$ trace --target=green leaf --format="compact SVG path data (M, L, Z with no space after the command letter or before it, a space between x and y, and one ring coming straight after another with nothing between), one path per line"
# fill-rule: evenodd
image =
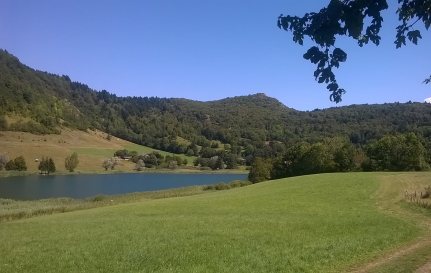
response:
M333 52L333 57L336 61L341 62L345 62L347 59L347 55L343 50L339 48L335 48Z
M407 32L407 35L408 39L416 45L417 45L418 39L421 39L422 37L419 30L413 30L415 31L411 31Z

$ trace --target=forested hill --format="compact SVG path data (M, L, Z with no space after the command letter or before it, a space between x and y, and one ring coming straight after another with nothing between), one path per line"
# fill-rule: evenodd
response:
M379 105L356 105L304 112L288 108L278 101L261 93L207 102L194 101L185 99L146 97L119 97L106 91L96 91L84 84L71 81L69 77L38 71L24 65L15 57L4 50L0 50L0 130L28 131L35 133L58 133L62 126L81 129L96 128L125 139L152 147L173 152L183 153L191 143L205 147L210 146L213 139L239 148L238 152L247 148L250 153L271 143L292 143L299 140L318 141L324 137L345 136L354 144L363 144L389 133L415 132L427 138L431 137L431 105L420 103L395 103Z

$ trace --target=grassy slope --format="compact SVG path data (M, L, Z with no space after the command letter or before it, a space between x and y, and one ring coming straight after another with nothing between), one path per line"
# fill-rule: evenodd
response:
M420 235L422 230L413 223L399 217L382 212L376 205L379 195L374 193L379 189L379 174L353 174L333 174L299 177L258 184L243 188L194 196L148 201L40 217L0 224L1 257L0 272L339 272L356 264L362 263L392 247L402 244Z
M380 258L372 262L357 272L382 273L426 272L430 272L431 266L429 263L426 271L414 271L425 266L424 265L431 260L431 211L406 202L404 202L404 192L423 192L425 187L431 185L431 172L425 173L387 173L379 175L380 185L377 195L378 205L385 213L415 224L422 229L420 236L415 240L396 249L384 255Z
M139 145L114 137L113 136L109 142L106 138L106 134L98 131L89 131L88 133L80 131L66 129L59 135L34 135L29 133L17 132L0 132L0 153L6 153L10 159L20 155L25 157L29 171L32 172L37 172L38 163L34 160L43 156L48 156L54 159L58 171L62 172L66 171L64 165L65 157L69 155L73 152L77 152L79 157L80 163L76 171L87 172L99 172L103 171L101 165L103 160L107 158L112 157L115 151L121 149L135 150L139 153L148 153L155 150L148 147ZM121 171L130 171L135 167L133 163L124 161L116 168ZM182 157L188 159L189 165L193 164L194 157L189 157L182 155ZM163 156L170 153L159 151Z

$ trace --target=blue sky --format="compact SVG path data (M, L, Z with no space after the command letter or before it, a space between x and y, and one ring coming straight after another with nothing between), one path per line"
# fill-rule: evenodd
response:
M120 96L139 96L182 97L197 100L211 100L260 92L276 98L288 106L301 110L307 110L352 104L419 101L431 96L431 85L426 85L421 82L431 74L431 32L422 32L424 38L417 47L412 45L396 50L393 42L397 23L394 5L385 13L381 46L371 45L361 48L351 40L343 38L338 45L348 53L348 61L337 71L338 81L348 92L343 98L343 102L337 105L329 101L329 95L324 86L315 82L313 76L314 66L303 59L302 55L308 49L292 43L290 33L279 30L276 26L277 17L281 14L302 15L306 12L318 10L330 1L309 1L219 0L215 1L189 0L154 0L132 1L110 0L40 0L36 1L18 0L2 0L0 12L0 47L15 55L24 63L34 68L52 73L69 75L72 80L84 83L97 90L105 89ZM397 1L388 1L391 5Z

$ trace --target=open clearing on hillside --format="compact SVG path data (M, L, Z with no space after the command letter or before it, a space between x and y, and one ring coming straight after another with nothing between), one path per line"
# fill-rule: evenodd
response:
M107 140L107 135L99 131L90 131L86 132L75 130L63 129L61 134L57 135L36 135L28 133L4 131L0 132L0 154L5 154L11 159L21 155L25 158L29 172L37 172L38 163L34 159L39 159L44 156L53 158L56 164L57 171L66 172L64 165L65 158L73 152L77 152L80 162L76 170L78 172L103 172L102 164L103 160L112 157L117 150L125 149L137 151L140 154L155 151L160 152L163 156L172 154L167 152L155 150L145 146L135 144L112 136L111 140ZM132 162L122 161L120 165L115 168L120 171L132 171L135 165ZM188 160L188 165L192 165L195 157L179 155Z
M400 206L399 202L406 184L413 186L430 182L430 173L394 174L351 173L315 175L278 180L253 185L248 187L199 195L139 202L0 223L0 258L0 272L344 272L371 265L370 270L375 268L372 261L383 259L399 247L403 248L428 235L421 221L425 217L422 212ZM430 258L431 254L426 251L422 256Z

